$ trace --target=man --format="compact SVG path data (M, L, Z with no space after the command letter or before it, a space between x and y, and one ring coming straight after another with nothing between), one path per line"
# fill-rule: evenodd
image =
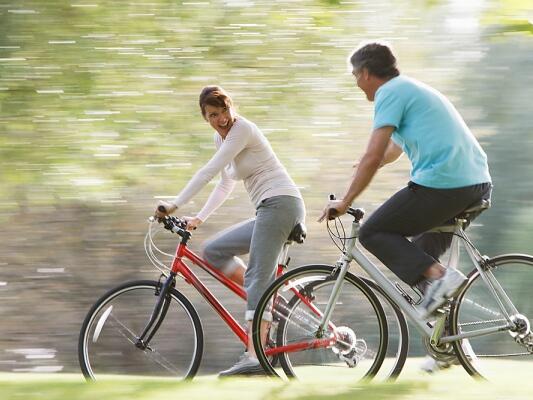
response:
M368 185L379 168L398 159L402 153L406 153L412 165L411 177L408 185L379 207L361 227L359 239L362 245L379 259L401 279L409 285L425 286L430 283L424 294L422 305L425 316L429 316L450 297L454 295L466 278L462 273L454 269L447 270L439 262L439 258L451 244L451 234L423 233L453 218L471 205L485 198L490 198L491 182L486 155L457 111L447 98L434 89L420 82L400 74L396 64L396 59L389 46L378 43L370 43L359 48L350 57L352 72L358 86L375 105L373 130L366 151L360 160L356 172L346 193L342 199L329 202L319 220L344 214L352 203Z

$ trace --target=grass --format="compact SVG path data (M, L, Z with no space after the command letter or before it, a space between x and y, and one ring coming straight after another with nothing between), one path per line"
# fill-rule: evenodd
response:
M0 374L0 400L31 400L35 399L58 400L148 400L171 399L204 400L212 398L218 400L275 400L279 399L296 400L349 400L407 399L411 400L442 399L452 400L469 399L497 399L530 400L533 392L533 383L530 378L532 371L525 371L519 368L502 369L502 375L498 382L484 382L472 380L459 366L433 375L424 375L417 371L418 360L409 360L404 372L396 382L353 383L336 381L332 382L319 380L310 384L296 381L290 382L266 378L247 378L219 380L213 376L198 377L189 382L179 382L148 380L117 379L91 383L86 383L80 374Z

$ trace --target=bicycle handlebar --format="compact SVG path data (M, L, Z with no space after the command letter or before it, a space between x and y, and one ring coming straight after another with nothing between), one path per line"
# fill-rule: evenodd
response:
M364 216L365 212L365 210L361 208L359 208L353 209L355 208L350 207L346 213L354 217L355 222L359 222Z
M360 220L364 217L365 211L365 210L361 208L357 208L355 209L351 207L350 206L346 212L346 213L354 217L355 222L360 222ZM328 211L328 219L333 219L338 217L338 211L334 208L329 208ZM335 194L330 194L329 196L329 200L336 200L336 198Z
M183 219L176 217L168 215L164 217L155 217L153 216L148 219L152 222L157 221L158 223L162 223L165 229L177 234L182 237L186 236L190 236L190 232L186 231L187 222ZM164 208L163 206L159 206L157 211L163 212Z

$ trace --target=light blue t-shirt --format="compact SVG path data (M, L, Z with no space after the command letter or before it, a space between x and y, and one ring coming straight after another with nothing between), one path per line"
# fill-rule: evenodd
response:
M491 182L486 155L458 112L446 97L434 89L414 79L401 75L383 84L376 92L375 101L374 130L385 126L392 126L396 128L392 135L392 139L407 155L412 165L411 180L420 185L433 188L458 188L482 183Z

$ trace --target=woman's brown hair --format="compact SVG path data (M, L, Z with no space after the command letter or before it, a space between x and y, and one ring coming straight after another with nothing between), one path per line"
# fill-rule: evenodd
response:
M205 107L208 105L216 107L231 108L233 107L233 103L230 96L228 94L224 89L218 86L208 86L203 88L200 94L199 99L199 104L201 111L203 117L205 118Z

